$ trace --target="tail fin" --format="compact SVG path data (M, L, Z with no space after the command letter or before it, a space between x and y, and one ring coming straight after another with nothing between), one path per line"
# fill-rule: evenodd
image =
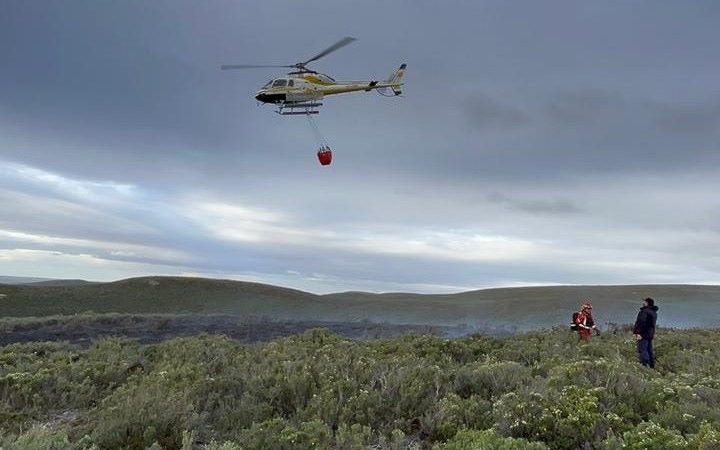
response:
M404 62L391 76L387 83L391 84L391 88L393 92L396 96L402 93L401 87L403 83L402 82L404 77L405 71L407 65Z

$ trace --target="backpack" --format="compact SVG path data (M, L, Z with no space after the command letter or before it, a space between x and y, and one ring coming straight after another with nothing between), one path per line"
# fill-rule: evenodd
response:
M572 315L572 319L570 327L571 332L572 331L578 331L578 327L576 321L580 313L576 311Z

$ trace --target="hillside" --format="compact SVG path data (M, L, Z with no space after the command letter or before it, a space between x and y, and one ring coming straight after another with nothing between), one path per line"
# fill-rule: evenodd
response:
M141 277L106 283L60 285L56 282L52 285L24 285L0 286L0 294L6 294L0 301L0 316L11 317L43 316L58 314L72 314L85 311L131 313L141 314L150 313L236 313L244 315L273 315L282 311L292 312L306 302L316 299L315 295L295 290L254 283L196 278L170 277Z
M355 292L321 295L256 283L198 278L166 277L143 277L108 283L33 285L0 285L0 317L42 316L90 311L101 313L112 312L138 314L169 313L224 314L263 317L285 320L356 321L365 320L403 324L453 325L464 324L477 328L501 327L520 330L566 324L571 314L586 297L592 299L598 323L627 323L633 321L642 298L650 296L656 299L660 308L660 321L663 326L684 327L716 327L720 321L720 286L674 285L594 286L569 286L490 289L443 295L427 295L404 293L376 294Z

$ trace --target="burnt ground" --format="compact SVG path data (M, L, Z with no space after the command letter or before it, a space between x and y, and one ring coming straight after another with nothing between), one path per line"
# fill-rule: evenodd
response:
M147 345L179 337L194 336L202 334L223 335L244 343L262 342L298 334L314 328L325 328L340 336L355 340L363 340L389 338L407 334L429 334L452 337L478 330L468 330L451 327L389 324L366 322L282 321L219 315L160 315L85 314L76 316L57 316L45 318L15 319L0 319L0 346L16 343L54 341L63 341L88 347L93 340L109 337L126 337Z

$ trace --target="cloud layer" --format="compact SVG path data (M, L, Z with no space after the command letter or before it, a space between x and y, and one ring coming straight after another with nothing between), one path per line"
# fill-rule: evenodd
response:
M712 2L607 5L570 2L533 3L481 2L440 9L430 2L386 5L344 20L340 4L312 6L274 2L239 4L129 1L110 5L84 1L61 5L9 2L0 15L0 175L0 272L9 275L110 279L143 274L192 274L263 281L320 292L347 290L446 292L483 287L531 284L682 283L720 283L720 210L718 168L720 161L720 59L717 52L719 8ZM291 63L314 53L343 35L354 35L360 40L316 65L339 79L384 78L399 62L408 62L406 98L388 99L369 94L327 100L318 123L335 152L334 165L321 169L313 155L317 144L304 118L283 118L255 105L252 93L275 72L220 72L221 63ZM321 32L297 35L309 22L324 24Z

